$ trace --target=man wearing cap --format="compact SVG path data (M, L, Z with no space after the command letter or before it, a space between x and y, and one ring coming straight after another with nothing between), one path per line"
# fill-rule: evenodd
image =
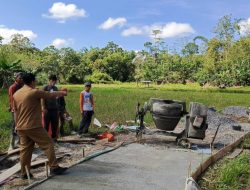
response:
M91 84L90 82L86 82L85 85L85 90L80 93L80 110L82 115L82 119L80 123L79 131L79 135L81 135L83 133L88 133L88 130L91 123L92 116L94 113L94 101L93 94L90 92L91 88Z
M15 74L15 82L10 86L8 91L9 99L9 111L11 112L12 116L12 130L10 143L9 150L11 150L17 147L16 143L15 145L15 140L16 138L20 139L19 138L16 133L15 127L14 114L14 101L13 96L19 89L23 87L22 73L20 72Z
M31 178L33 177L30 171L31 162L32 154L35 143L44 151L48 158L50 169L51 174L59 175L63 173L67 168L60 167L57 162L54 149L54 145L51 139L44 128L42 128L41 99L48 99L52 98L65 96L68 92L60 91L51 93L36 89L36 84L35 75L29 73L25 73L23 77L24 86L14 94L14 105L16 128L17 132L20 138L20 152L21 174L21 179L27 179L26 168L27 167L29 174Z

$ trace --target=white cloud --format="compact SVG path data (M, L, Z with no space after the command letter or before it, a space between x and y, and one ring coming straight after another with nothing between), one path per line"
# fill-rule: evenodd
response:
M143 34L143 30L137 27L131 27L122 31L122 36L126 36L137 35L142 35Z
M120 27L127 23L127 22L126 18L122 17L114 18L109 17L108 19L99 26L99 29L107 30L112 28L116 26L120 26Z
M57 38L53 40L52 45L56 47L56 48L60 48L72 45L74 43L73 39L67 39Z
M0 26L0 37L1 35L4 39L3 38L3 43L9 43L7 42L11 41L12 35L16 34L20 34L24 36L24 37L28 37L31 40L35 40L33 39L37 38L37 34L35 33L31 30L21 30L5 27L7 26L1 25Z
M186 23L182 23L171 22L164 24L160 24L146 25L139 28L137 27L132 27L125 30L123 30L122 34L123 36L140 35L145 35L151 37L153 37L153 30L160 30L161 32L162 33L158 34L158 37L163 38L169 38L180 37L195 33L195 31L190 24Z
M250 34L250 16L248 19L240 21L239 23L240 29L240 34L245 35Z
M86 11L84 9L80 9L74 4L66 4L62 2L57 2L52 5L52 6L49 10L49 14L44 14L41 16L48 18L54 19L58 21L60 23L65 23L67 19L82 17L86 17L87 15Z
M164 38L169 38L185 36L189 34L191 34L195 33L195 31L190 24L186 23L181 23L171 22L163 25L154 25L149 27L148 31L150 35L152 35L152 31L155 30L161 30L162 33L158 35L160 36L157 37Z

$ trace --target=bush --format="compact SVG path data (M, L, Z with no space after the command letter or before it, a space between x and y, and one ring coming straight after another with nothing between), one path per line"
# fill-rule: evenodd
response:
M48 80L48 74L44 73L38 73L36 76L36 80L38 85L43 85L47 84Z
M94 83L100 83L109 84L113 83L113 79L106 73L103 73L98 71L94 71L92 75L87 77L86 76L86 80L91 82Z

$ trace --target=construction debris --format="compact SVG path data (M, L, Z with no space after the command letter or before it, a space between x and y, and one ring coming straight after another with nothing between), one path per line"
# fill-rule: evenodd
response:
M94 120L93 124L98 127L102 127L102 125L100 121L96 118L94 118Z

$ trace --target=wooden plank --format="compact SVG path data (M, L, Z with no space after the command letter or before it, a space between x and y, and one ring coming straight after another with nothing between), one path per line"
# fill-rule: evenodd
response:
M9 156L20 152L20 148L16 148L18 149L14 149L7 152L8 157Z
M0 152L0 156L6 155L8 153L4 152Z
M11 176L15 174L21 170L21 166L20 163L17 163L17 164L13 166L4 172L0 174L0 183L4 181L10 177ZM41 155L41 153L39 154L33 154L32 156L32 160L36 159L39 155Z
M21 170L21 166L20 163L19 163L15 165L4 172L0 174L0 184L3 184L3 182L13 175L17 173ZM32 162L31 163L31 167L37 166L43 164L45 164L45 162L48 162L48 159L41 159L43 160L39 160ZM65 155L61 155L56 157L58 159L59 159L65 156L66 154ZM39 156L38 154L36 157L34 156L35 157L31 159L33 160Z
M96 145L105 145L105 144L109 143L108 140L108 138L104 138L104 139L99 140L94 143Z
M16 148L18 149L15 149L8 151L4 153L0 156L0 162L4 160L10 156L20 152L20 148Z
M97 141L93 138L90 138L86 139L82 138L84 139L60 139L56 140L59 142L70 143L91 143Z
M240 154L242 153L243 149L241 148L236 148L232 153L227 156L228 159L232 159L236 157Z

